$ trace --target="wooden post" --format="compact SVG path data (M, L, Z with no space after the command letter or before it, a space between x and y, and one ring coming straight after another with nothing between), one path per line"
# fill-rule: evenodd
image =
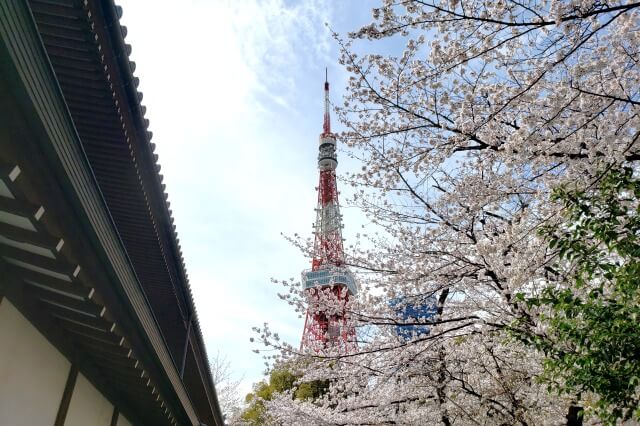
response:
M8 272L4 266L0 264L0 276L4 277L0 280L0 305L4 299L5 287L7 284L5 280L8 280L7 276Z
M119 410L114 405L114 408L111 420L110 426L117 426L119 415Z
M71 367L63 393L59 408L54 424L54 426L64 426L71 399L75 385L78 373L78 369L75 365L71 365Z

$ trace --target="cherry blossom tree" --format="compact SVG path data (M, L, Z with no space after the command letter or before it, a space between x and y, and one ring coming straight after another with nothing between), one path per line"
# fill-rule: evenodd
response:
M340 306L328 293L313 303L325 303L325 309L346 309L359 331L358 353L343 353L327 348L302 352L283 342L266 326L257 330L264 344L280 350L276 361L299 362L301 381L329 380L330 391L312 401L300 401L283 392L266 404L273 418L283 424L492 424L540 424L566 421L581 403L579 395L554 395L537 382L545 355L510 338L514 330L545 337L539 309L523 302L516 294L536 296L551 285L564 285L555 264L557 254L537 232L543 227L558 226L565 220L559 203L550 198L555 187L587 188L599 180L601 171L619 165L636 169L640 155L640 72L640 3L629 1L392 1L386 0L373 11L373 22L345 36L335 35L342 49L341 62L350 74L345 102L336 109L347 130L341 135L349 153L363 161L361 171L343 177L356 190L352 203L362 209L376 228L350 249L348 262L358 271L362 290L358 298ZM282 297L303 313L308 302L296 283L285 282ZM394 299L408 306L433 303L436 313L404 319ZM397 326L429 327L409 338L399 335ZM302 249L309 249L306 241L296 241Z
M215 384L218 401L222 412L227 420L240 411L241 403L241 396L239 392L239 387L241 380L237 380L233 378L231 367L230 363L226 355L222 354L218 351L210 361L210 366L212 377Z

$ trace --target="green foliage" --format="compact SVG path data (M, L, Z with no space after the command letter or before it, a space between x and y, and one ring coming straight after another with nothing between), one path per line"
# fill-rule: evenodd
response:
M267 424L268 420L264 401L270 401L273 397L274 393L279 393L294 389L295 383L298 377L285 368L275 369L270 373L269 383L262 381L254 385L254 391L246 395L245 400L247 406L240 416L243 421L250 425L262 425Z
M247 407L243 411L240 416L240 417L246 424L251 425L263 425L266 423L266 419L265 408L263 400L257 397L257 390L255 395L253 392L246 395L245 402L247 402ZM266 383L262 382L258 386L268 386Z
M270 375L270 385L274 392L284 392L293 389L296 381L299 378L287 369L274 369Z
M640 382L640 248L640 180L634 178L630 167L608 170L597 185L585 191L578 191L561 188L554 191L554 199L563 203L563 210L567 225L561 228L547 227L541 231L549 243L549 247L558 253L557 270L565 275L559 286L549 286L538 297L527 297L522 294L517 295L518 299L547 313L539 318L546 327L544 335L521 332L517 334L520 339L544 352L545 356L543 381L558 392L579 396L584 393L594 393L598 399L588 408L606 424L614 424L619 419L640 418L639 398Z
M295 398L301 400L313 400L318 398L323 395L328 391L329 387L329 380L318 380L314 381L301 383L298 387L295 392Z
M329 385L329 381L317 381L298 383L300 376L296 375L286 368L278 368L271 371L269 378L269 382L262 381L254 385L254 391L246 395L245 400L247 406L245 410L241 413L240 418L249 425L263 425L268 423L268 415L263 401L271 401L275 393L282 393L288 391L293 391L294 398L301 400L312 400L318 398L328 391Z
M247 406L240 415L240 418L246 423L250 425L259 425L265 423L265 409L263 400L264 396L268 396L267 400L271 398L271 393L266 390L270 387L266 382L262 381L254 385L254 392L247 394L245 398L245 402Z

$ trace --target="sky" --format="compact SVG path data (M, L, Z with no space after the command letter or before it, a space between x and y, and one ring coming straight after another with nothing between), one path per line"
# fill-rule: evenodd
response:
M265 368L262 357L251 350L261 348L250 342L253 328L266 322L286 340L298 346L304 323L292 308L276 296L279 289L270 279L299 279L301 271L310 267L310 262L281 235L311 236L318 177L316 162L318 136L322 130L324 69L328 66L332 102L340 103L346 80L345 72L338 63L338 46L327 27L343 34L369 21L372 0L216 0L166 1L118 0L123 9L122 23L129 31L125 41L133 46L130 58L134 61L149 119L172 209L209 358L218 353L228 359L235 378L241 381L242 396L251 390L251 384L262 379ZM343 208L346 244L359 229L364 218L354 209ZM340 152L338 173L359 167ZM333 131L341 130L334 117ZM339 188L346 199L349 188Z

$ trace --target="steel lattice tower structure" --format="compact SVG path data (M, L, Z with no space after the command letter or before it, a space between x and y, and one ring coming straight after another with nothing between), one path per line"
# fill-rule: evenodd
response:
M351 353L357 348L355 330L349 322L343 304L357 294L357 286L354 277L345 265L342 234L342 217L340 213L336 177L337 158L336 151L336 137L331 131L329 105L329 83L325 78L324 91L324 120L323 131L320 135L318 161L319 177L317 214L314 230L315 237L312 264L312 268L302 272L302 284L309 301L301 343L301 348L316 350L329 349L336 350L341 353ZM338 306L328 310L323 301L327 297L336 300Z

